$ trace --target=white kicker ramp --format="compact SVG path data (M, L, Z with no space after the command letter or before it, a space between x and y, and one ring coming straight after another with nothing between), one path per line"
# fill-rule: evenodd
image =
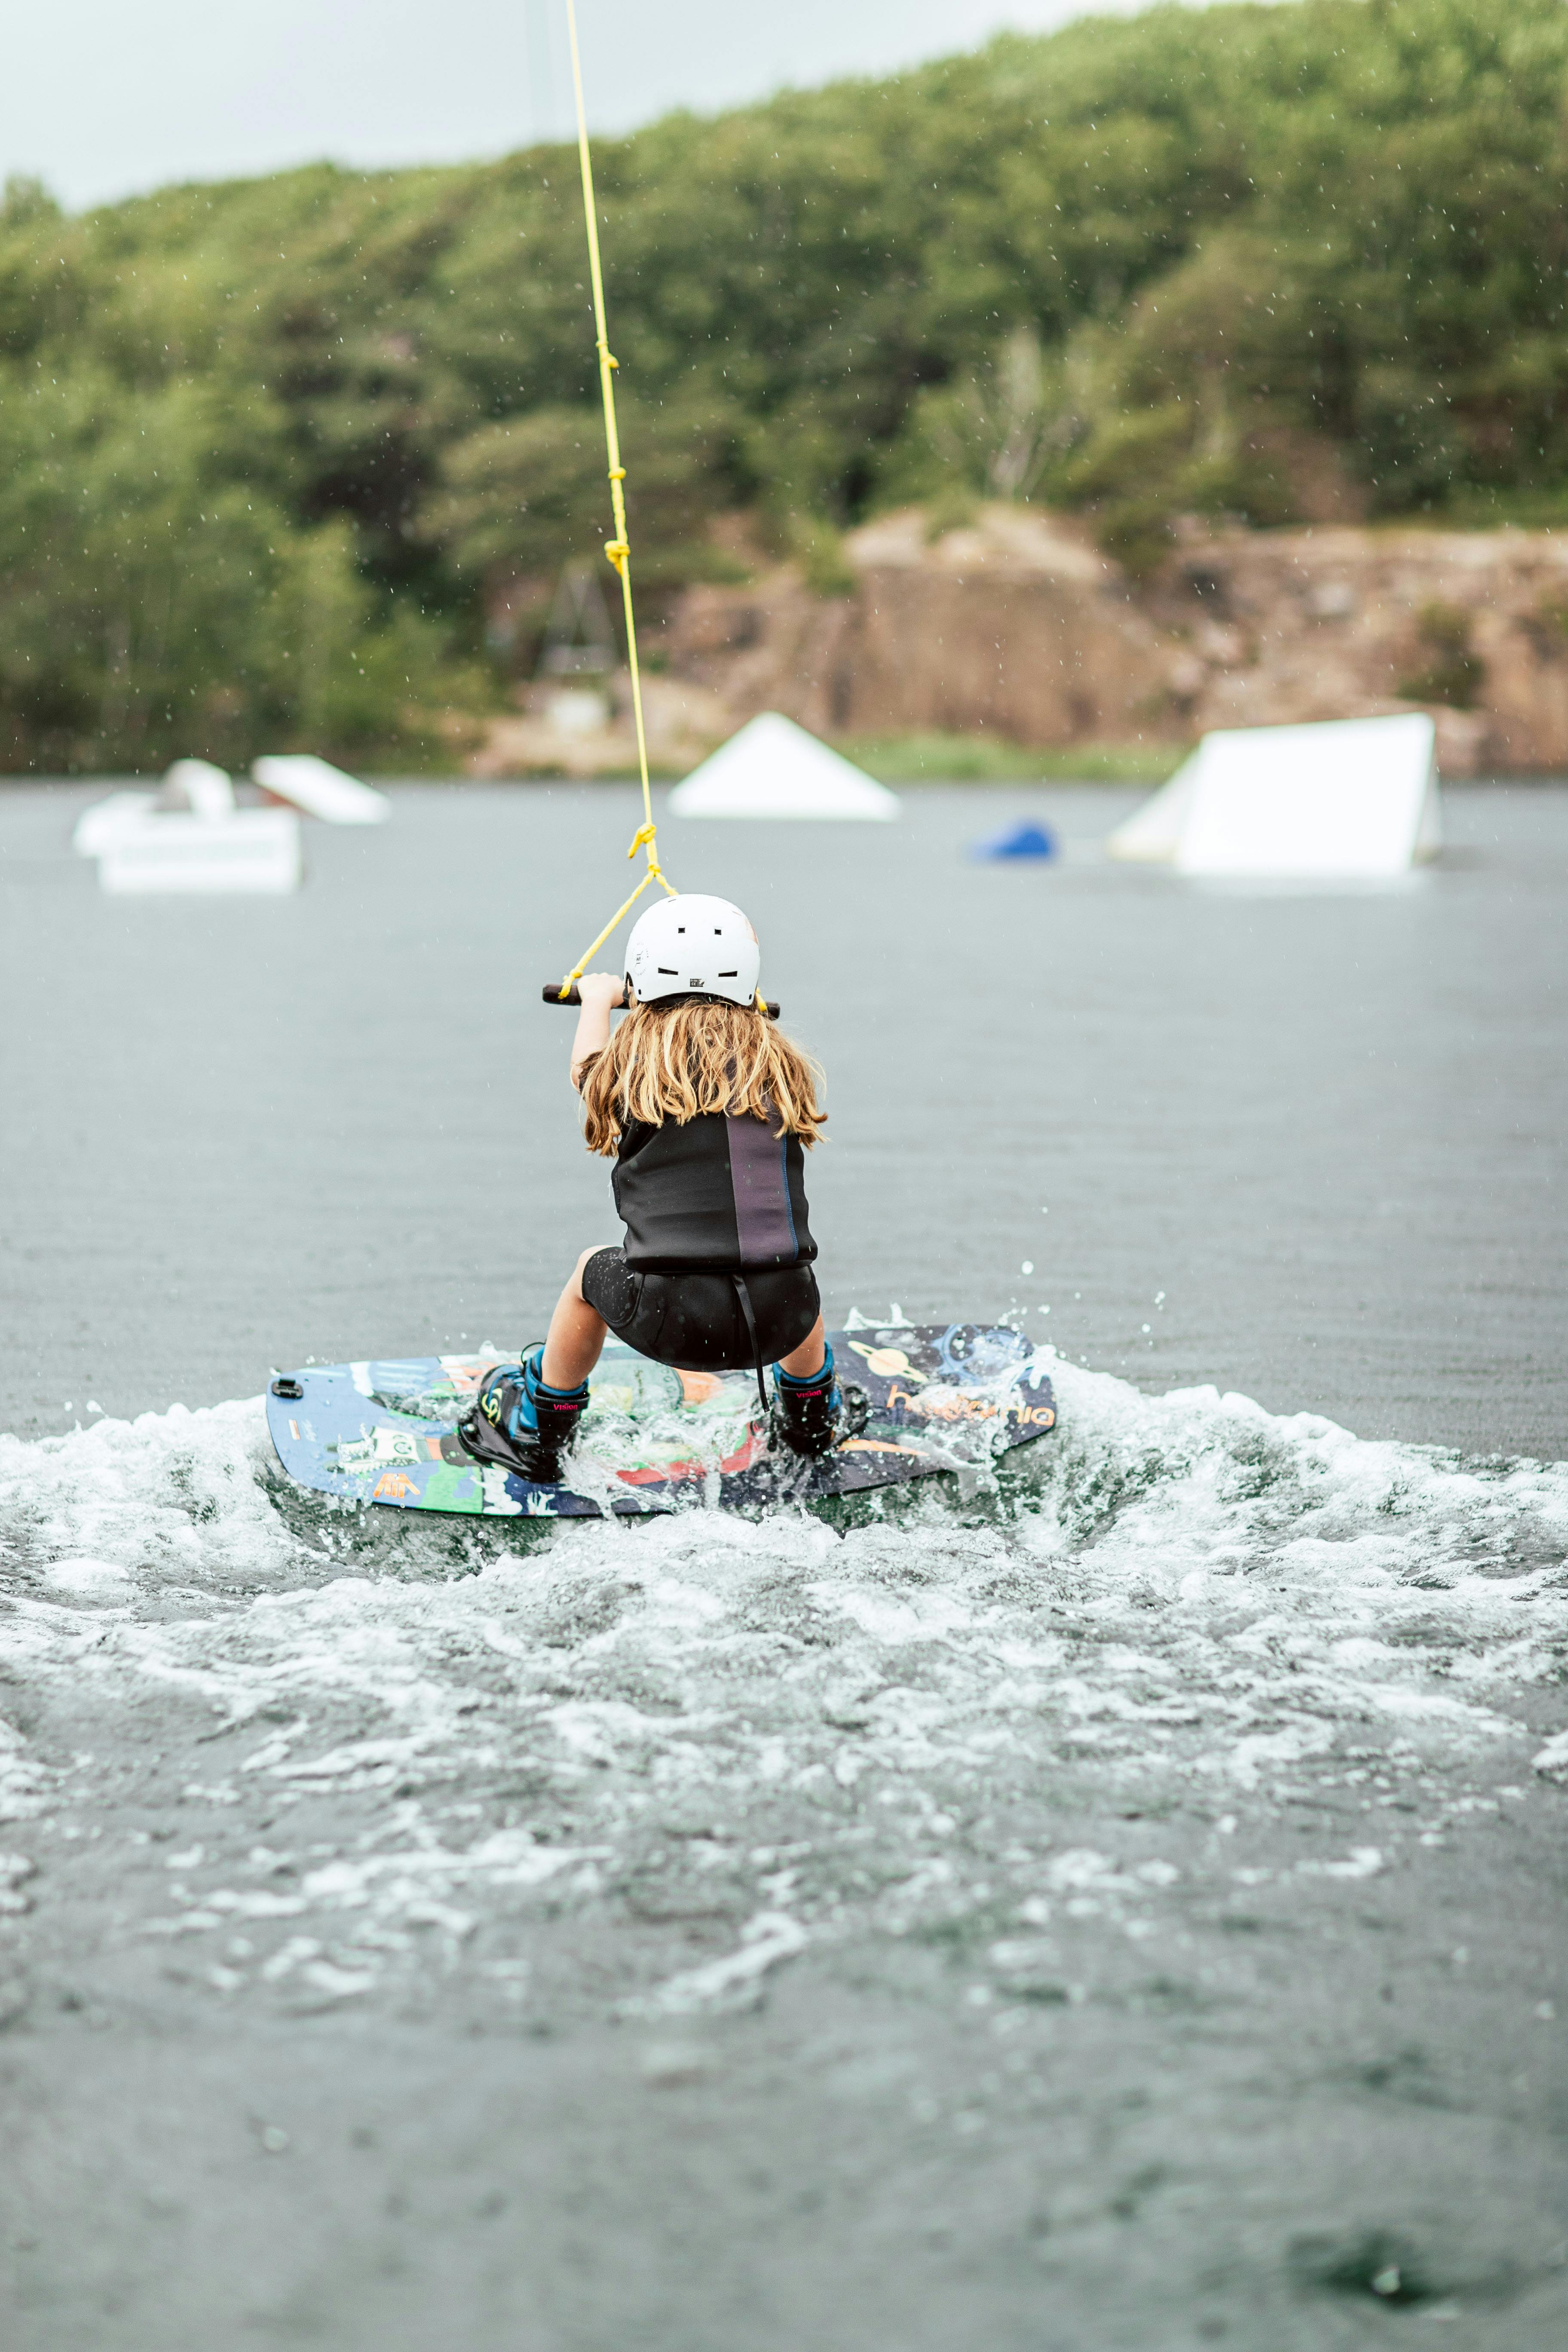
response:
M388 819L391 805L388 796L312 754L263 756L252 761L251 773L255 782L269 794L326 823L351 825L381 824Z
M1113 856L1168 863L1184 875L1217 877L1374 880L1396 877L1441 846L1435 727L1428 714L1419 712L1372 719L1211 732L1162 791L1110 836L1106 847Z
M795 723L777 713L763 713L751 720L675 789L668 804L672 816L689 818L890 821L901 814L899 797Z
M1160 789L1108 837L1104 845L1109 856L1129 862L1170 863L1175 859L1196 792L1202 749L1191 754Z

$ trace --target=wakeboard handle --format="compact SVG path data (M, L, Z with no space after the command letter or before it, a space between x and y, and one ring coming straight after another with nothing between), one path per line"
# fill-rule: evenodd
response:
M573 982L563 995L561 982L557 981L543 985L542 1001L548 1005L556 1005L569 1008L580 1005L582 1001L577 984ZM777 1020L781 1007L774 1002L763 1002L763 1009L770 1020Z

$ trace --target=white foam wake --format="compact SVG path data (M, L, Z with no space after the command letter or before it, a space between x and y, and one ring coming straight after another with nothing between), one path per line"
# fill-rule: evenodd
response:
M898 1932L963 1904L978 1875L1005 1880L1016 1926L995 1950L1029 1950L1054 1914L1138 1932L1176 1874L1016 1828L1067 1790L1151 1786L1211 1806L1267 1804L1304 1769L1352 1790L1407 1783L1436 1814L1436 1772L1529 1773L1529 1692L1557 1672L1568 1627L1568 1465L1480 1465L1402 1444L1365 1443L1312 1415L1279 1418L1205 1388L1154 1399L1053 1358L1063 1426L1007 1467L1000 1488L907 1494L847 1527L789 1512L751 1522L706 1509L646 1524L530 1525L334 1514L305 1503L277 1478L258 1401L147 1416L32 1444L0 1438L0 1637L10 1675L39 1706L45 1738L0 1730L0 1815L22 1822L62 1801L90 1802L100 1775L178 1754L186 1798L216 1825L147 1922L163 1935L241 1938L258 1957L214 1965L214 1981L313 1982L324 1997L361 1990L435 1939L450 1955L541 1890L557 1908L621 1900L627 1886L711 1875L734 1922L731 1957L672 1972L674 2007L705 1985L742 1985L808 1938L859 1917ZM265 1799L272 1820L307 1807L317 1832L308 1863L277 1840L241 1858L224 1832ZM1371 1794L1354 1798L1372 1824L1312 1867L1364 1874L1391 1850Z

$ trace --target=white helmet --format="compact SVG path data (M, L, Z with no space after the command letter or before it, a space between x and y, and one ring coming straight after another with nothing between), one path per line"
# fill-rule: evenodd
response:
M626 945L626 976L628 992L645 1004L690 993L716 997L744 1007L755 1004L760 966L760 950L753 929L741 909L724 899L698 894L682 894L656 902L635 924Z

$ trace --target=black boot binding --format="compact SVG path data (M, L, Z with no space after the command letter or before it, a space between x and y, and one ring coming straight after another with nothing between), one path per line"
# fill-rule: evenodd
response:
M774 1449L815 1460L825 1458L844 1439L859 1433L866 1425L868 1408L865 1392L852 1385L842 1389L836 1379L832 1349L826 1345L821 1371L804 1380L784 1372L776 1364L773 1370L773 1395L769 1416L770 1443Z
M542 1342L516 1365L499 1364L485 1374L477 1391L474 1409L458 1423L458 1436L466 1450L477 1460L502 1465L531 1484L559 1484L563 1476L563 1457L572 1444L590 1398L587 1381L573 1391L552 1389L542 1381Z

